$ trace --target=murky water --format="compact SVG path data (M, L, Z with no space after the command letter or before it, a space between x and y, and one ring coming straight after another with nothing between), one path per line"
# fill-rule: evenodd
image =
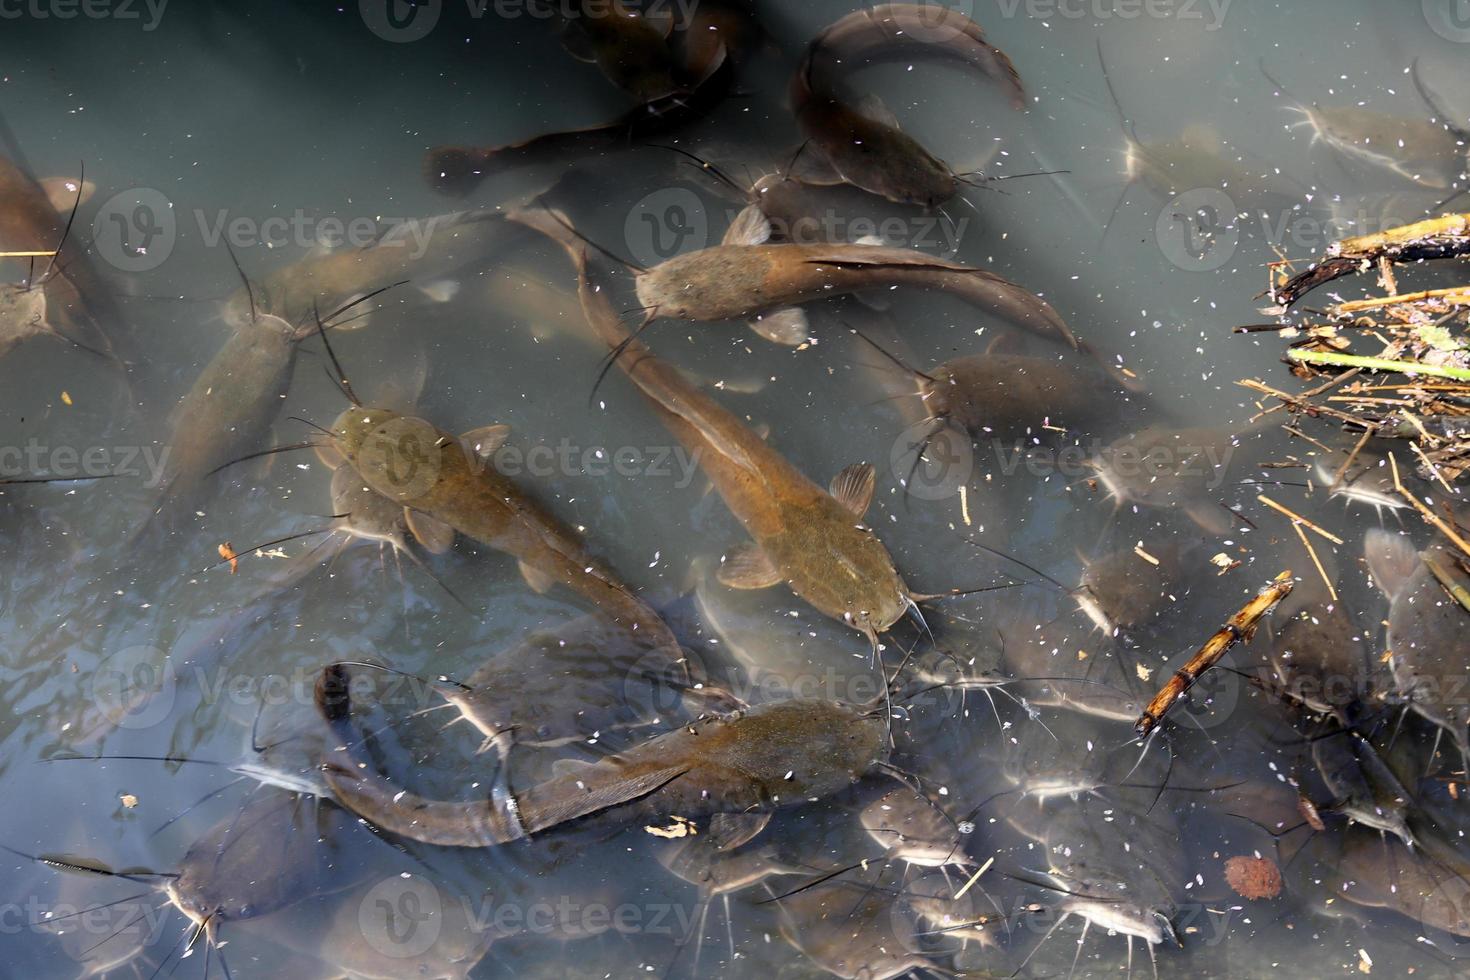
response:
M815 167L786 91L806 43L853 3L655 3L651 19L721 13L760 27L730 60L728 95L672 131L545 153L446 197L424 171L431 146L498 146L614 120L632 104L582 52L592 35L529 4L72 4L0 2L0 90L11 159L34 176L87 179L65 254L95 269L128 370L64 340L34 338L0 359L0 476L119 477L3 488L0 734L3 973L29 977L219 975L312 977L1061 975L1460 975L1470 904L1460 753L1396 682L1385 652L1432 652L1442 702L1457 708L1470 654L1470 621L1415 563L1433 532L1397 498L1385 512L1322 491L1358 437L1323 419L1289 419L1239 378L1296 391L1275 333L1250 333L1277 253L1304 263L1334 239L1417 219L1463 184L1463 141L1439 124L1401 135L1392 119L1432 120L1410 68L1459 130L1470 129L1469 25L1450 2L1289 7L1247 1L958 4L1014 62L1028 94L1020 112L980 72L915 56L852 71L855 90L958 173L985 173L932 213L871 198L837 197L814 213L822 238L871 236L990 270L1041 296L1139 392L1126 392L1086 358L930 288L808 302L811 344L774 345L740 323L653 322L642 338L819 486L858 461L877 468L869 525L915 595L1006 588L929 602L885 634L881 677L865 638L787 589L734 590L720 580L749 533L622 371L593 390L608 351L586 323L565 251L488 215L544 194L592 243L644 267L718 242L746 200L660 143L699 154L742 188L784 167ZM430 800L484 800L563 780L713 712L792 697L842 699L890 716L893 752L852 786L808 800L761 799L772 819L604 812L493 849L439 847L380 833L329 801L319 766L339 748L313 697L324 664L374 662L404 674L354 669L354 725L373 733L359 760ZM665 620L685 658L616 636L592 603L464 535L440 554L423 524L400 527L414 556L340 535L274 542L362 517L332 498L329 462L305 448L239 462L171 505L164 489L192 438L230 458L315 441L348 404L319 338L301 339L283 396L236 373L180 419L175 408L255 302L303 332L367 292L394 287L341 315L331 346L361 400L419 414L447 434L509 425L494 465ZM1140 746L1132 723L1169 673L1284 569L1298 577L1285 604ZM921 373L960 355L1030 357L1030 366L980 387L978 439L941 431L912 475L914 448L930 432L913 381L853 329ZM1280 867L1280 897L1246 898L1225 862L1244 856ZM218 904L205 937L168 899L195 879ZM295 268L354 253L345 278L277 289ZM1402 271L1403 290L1463 283L1463 264ZM481 723L450 723L462 681L487 705ZM1303 540L1262 495L1322 526ZM637 307L631 275L611 277L615 311ZM120 878L58 869L28 855L128 873ZM7 283L45 271L11 258ZM1457 504L1438 484L1415 482L1416 493ZM1366 277L1332 287L1346 297L1372 288Z

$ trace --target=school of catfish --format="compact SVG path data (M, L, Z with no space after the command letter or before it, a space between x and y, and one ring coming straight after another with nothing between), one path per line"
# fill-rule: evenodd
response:
M829 235L833 215L952 224L1007 181L1067 180L1055 171L985 173L931 153L861 81L872 65L937 66L1001 124L1033 112L1028 76L969 15L929 4L887 4L854 10L797 47L741 0L669 6L584 2L547 21L567 55L594 67L627 106L615 119L496 146L432 145L418 179L464 206L359 247L318 248L265 272L231 250L235 289L209 303L220 342L183 384L151 355L139 298L110 281L77 217L97 190L84 173L45 179L13 141L0 164L0 241L16 278L0 286L0 363L23 345L58 343L108 391L122 425L150 426L165 452L144 488L126 473L0 472L4 501L54 510L73 551L46 554L69 614L9 640L42 670L17 671L3 710L40 717L49 740L12 747L50 780L120 784L147 767L218 775L214 790L148 826L126 792L112 833L90 826L103 811L58 806L29 839L0 839L9 890L46 896L24 924L53 975L422 978L517 976L933 976L1264 975L1285 924L1345 976L1377 961L1455 977L1469 931L1470 564L1382 481L1395 445L1259 405L1238 423L1203 428L1038 283L878 237ZM595 414L660 434L689 476L659 532L703 536L672 588L650 587L628 554L660 556L672 541L618 541L620 514L576 507L558 482L504 460L531 447L504 421L456 424L434 376L451 368L400 322L441 316L487 301L516 323L520 347L454 354L483 374L515 373L514 354L563 358L569 435ZM1466 134L1415 65L1425 118L1388 124L1360 107L1297 104L1314 146L1429 207L1465 182ZM1202 127L1146 141L1122 107L1100 42L1095 69L1126 140L1117 216L1136 185L1163 199L1190 187L1228 186L1243 204L1303 198L1291 176L1259 172ZM882 398L890 428L834 473L807 464L800 414L762 418L746 399L805 372L849 377L854 405ZM651 182L735 202L714 237L645 265L605 231L646 193L598 178L607 162L635 153ZM786 143L744 147L708 130L753 72L783 71ZM304 639L304 596L341 587L393 622L337 644ZM962 466L979 448L1083 462L1067 480ZM954 342L927 352L904 327L912 303L948 302ZM88 500L132 508L127 546L113 553L88 537ZM218 710L227 679L274 672L293 696ZM764 346L793 358L780 377L685 351L737 353ZM494 638L469 647L428 640L435 621L491 622ZM160 575L216 589L198 609L147 584ZM908 514L946 514L944 543L904 536ZM1226 621L1220 666L1201 671L1185 663ZM368 341L402 330L391 358L368 358ZM1299 530L1320 523L1352 535L1334 547ZM1258 493L1289 502L1298 524L1253 504ZM536 190L497 196L502 178L527 172ZM1261 65L1263 104L1292 97ZM1438 485L1405 469L1422 498ZM1452 528L1470 514L1447 494Z

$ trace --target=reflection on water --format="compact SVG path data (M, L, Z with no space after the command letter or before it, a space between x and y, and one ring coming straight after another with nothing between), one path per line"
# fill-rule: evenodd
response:
M1297 392L1274 332L1249 333L1278 257L1304 264L1336 239L1420 219L1466 182L1465 24L1450 1L1293 11L1264 3L966 3L839 22L856 4L687 0L633 4L68 5L43 1L0 10L4 63L0 238L6 257L0 294L0 478L1 626L0 773L6 792L0 934L15 975L309 977L1074 975L1457 975L1470 915L1463 791L1468 641L1456 552L1393 489L1390 452L1414 493L1464 521L1458 493L1413 475L1408 446L1284 411L1239 378ZM382 773L392 806L421 797L530 835L493 848L440 847L374 829L331 799L352 773ZM1225 619L1285 568L1298 577L1291 597L1140 745L1131 726L1150 697ZM661 265L723 242L808 250L806 264ZM848 601L876 538L918 603ZM853 721L761 728L766 707L793 698L848 701ZM636 350L600 380L610 345L587 325L598 302L642 341L683 383ZM319 709L325 664L350 667L352 715L330 730ZM1444 262L1399 270L1399 291L1460 285L1464 268ZM1283 886L1238 888L1242 857L1271 862ZM578 296L581 238L602 291ZM885 718L882 751L843 751ZM1321 290L1349 300L1374 287L1366 275Z

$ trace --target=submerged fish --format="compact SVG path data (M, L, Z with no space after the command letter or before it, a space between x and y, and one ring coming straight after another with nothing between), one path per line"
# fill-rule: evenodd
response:
M1005 54L985 41L980 27L959 11L918 4L889 4L855 12L837 21L812 40L790 86L791 103L801 129L822 163L833 172L833 180L848 183L891 201L935 208L954 197L970 174L958 174L902 130L897 120L873 95L855 104L830 76L836 66L907 59L918 54L977 68L1004 88L1017 110L1024 105L1024 93L1018 73ZM802 179L815 183L819 178L809 175Z
M1387 636L1388 661L1395 687L1416 713L1448 733L1466 765L1470 765L1470 703L1465 690L1470 664L1470 613L1445 591L1431 569L1429 561L1443 561L1448 554L1440 548L1417 551L1408 536L1370 528L1365 537L1364 554L1374 581L1390 601Z
M0 250L57 253L30 258L32 273L25 284L0 286L0 357L31 336L52 335L86 350L116 360L125 350L125 325L107 284L101 278L85 249L69 237L71 222L64 216L79 204L87 188L73 182L75 189L64 203L64 210L58 210L60 190L43 186L6 157L0 157Z
M1209 534L1224 535L1234 527L1233 513L1213 495L1224 484L1228 467L1245 439L1257 435L1274 421L1267 419L1238 431L1227 427L1196 427L1176 428L1154 424L1108 444L1090 464L1115 506L1133 505L1152 508L1180 508L1202 529Z
M533 836L584 818L600 816L613 825L677 816L691 821L724 813L748 813L798 805L839 792L857 781L887 757L882 704L869 709L826 700L796 700L763 705L728 715L703 718L595 762L566 761L557 776L515 792L501 773L487 801L433 801L403 790L343 750L327 763L323 776L345 806L380 829L426 843L465 847L490 847ZM317 705L344 745L356 745L362 738L351 723L347 673L339 666L328 666L317 685Z
M508 436L507 426L488 426L455 438L423 420L385 409L354 407L343 412L331 426L334 449L372 491L415 512L412 522L450 529L516 559L523 578L535 591L544 592L557 585L570 589L628 628L645 630L676 659L679 646L662 620L627 586L593 559L573 533L494 467L492 457Z
M728 556L720 571L720 581L734 588L761 589L783 582L822 613L866 634L877 651L878 635L893 626L916 601L882 542L860 521L870 506L875 486L875 470L869 463L850 466L833 479L830 493L814 484L745 424L682 378L677 370L658 359L622 326L604 294L594 287L584 263L581 286L584 311L590 325L611 349L622 351L616 361L646 397L664 423L696 457L725 502L753 538L753 542Z
M1345 158L1434 190L1447 190L1465 170L1470 152L1470 131L1455 127L1449 115L1441 115L1419 76L1417 61L1411 73L1416 88L1438 118L1434 121L1410 118L1399 112L1382 112L1359 105L1329 106L1297 99L1262 66L1261 71L1280 94L1294 99L1292 108L1304 117L1298 125L1312 128L1312 145L1322 143Z

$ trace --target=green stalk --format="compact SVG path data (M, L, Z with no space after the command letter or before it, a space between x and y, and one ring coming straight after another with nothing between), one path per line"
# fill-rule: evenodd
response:
M1287 356L1290 360L1319 365L1331 365L1377 371L1386 371L1414 375L1423 375L1461 381L1470 382L1470 369L1426 364L1355 355L1299 349L1288 350Z

